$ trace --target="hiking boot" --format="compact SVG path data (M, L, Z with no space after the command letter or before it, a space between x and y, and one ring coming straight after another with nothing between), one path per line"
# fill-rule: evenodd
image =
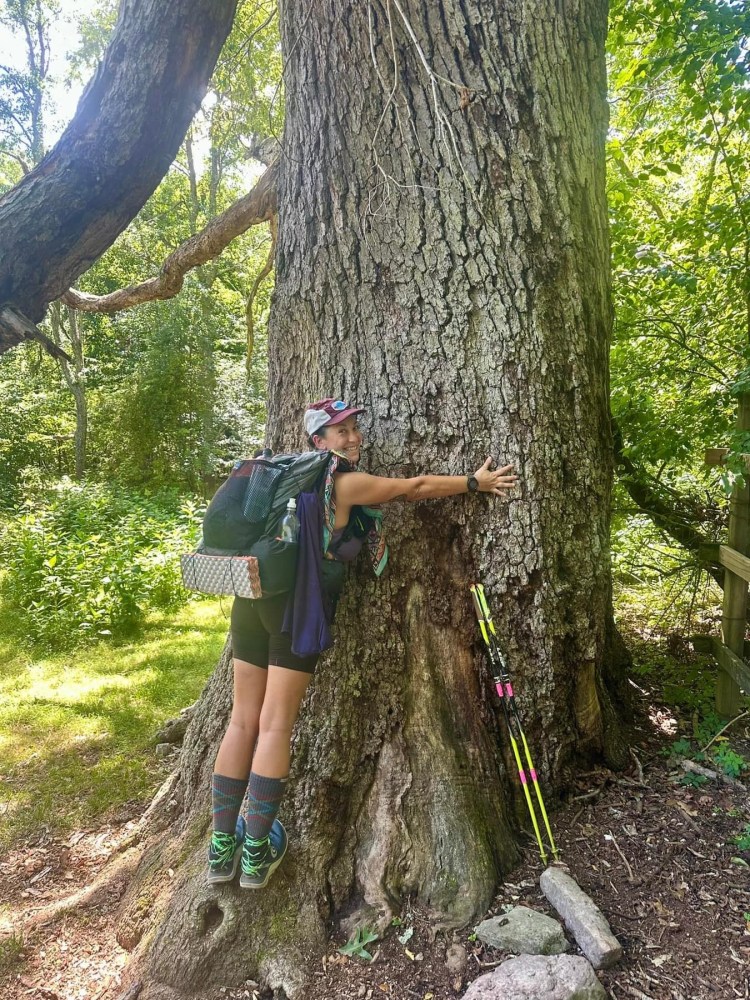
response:
M207 880L209 884L223 883L232 881L236 874L242 852L245 833L245 823L243 818L239 816L234 834L213 831L208 854L208 871Z
M283 826L279 821L275 820L269 834L260 840L254 840L246 836L242 853L241 866L240 887L254 889L260 889L266 886L273 872L280 864L287 850L287 836Z

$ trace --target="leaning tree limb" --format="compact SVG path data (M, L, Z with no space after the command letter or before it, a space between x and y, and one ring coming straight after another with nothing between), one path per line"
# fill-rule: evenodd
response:
M51 152L0 201L0 353L14 346L27 337L8 318L7 309L34 325L42 319L49 303L59 298L84 271L108 248L150 197L175 157L189 125L204 96L215 65L234 18L236 0L135 0L121 4L116 28L95 75L82 96L75 117Z
M698 557L701 548L711 544L712 539L703 534L697 526L701 519L702 512L697 504L690 505L676 491L669 489L639 469L624 452L622 433L616 421L612 417L612 426L615 464L619 481L640 511L647 515L658 529L662 531L686 550ZM723 567L707 564L702 560L703 567L723 590L724 576Z
M157 276L108 294L99 296L70 288L62 297L63 303L85 312L113 313L137 306L149 301L173 298L181 290L187 272L219 256L233 240L253 226L272 220L276 212L277 196L276 186L278 167L274 162L264 173L251 191L209 222L205 228L182 244L166 258Z

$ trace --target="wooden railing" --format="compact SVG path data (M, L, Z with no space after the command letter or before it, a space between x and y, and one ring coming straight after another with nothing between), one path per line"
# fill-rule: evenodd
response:
M724 566L725 572L721 636L712 638L712 652L719 665L716 690L716 710L722 717L733 717L739 710L743 690L750 693L750 667L745 660L745 636L747 628L747 601L750 576L750 470L742 480L736 481L730 498L728 545L719 544L702 547L701 556L704 561ZM750 431L750 394L743 394L739 399L737 430ZM713 448L706 451L706 465L715 466L723 465L728 449Z

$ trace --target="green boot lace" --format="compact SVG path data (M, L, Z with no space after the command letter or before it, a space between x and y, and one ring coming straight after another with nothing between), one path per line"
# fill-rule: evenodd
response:
M212 834L209 855L209 866L211 869L220 868L231 865L237 845L235 834L231 834L214 831Z
M269 845L269 839L268 835L257 840L246 835L242 854L241 865L242 873L248 876L257 876L267 857Z

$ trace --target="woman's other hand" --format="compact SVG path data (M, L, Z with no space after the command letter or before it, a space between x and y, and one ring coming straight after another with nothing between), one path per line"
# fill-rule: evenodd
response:
M489 469L494 460L489 456L484 463L474 474L478 484L478 492L491 493L500 496L503 492L515 487L518 481L518 476L514 474L512 464L493 470Z

